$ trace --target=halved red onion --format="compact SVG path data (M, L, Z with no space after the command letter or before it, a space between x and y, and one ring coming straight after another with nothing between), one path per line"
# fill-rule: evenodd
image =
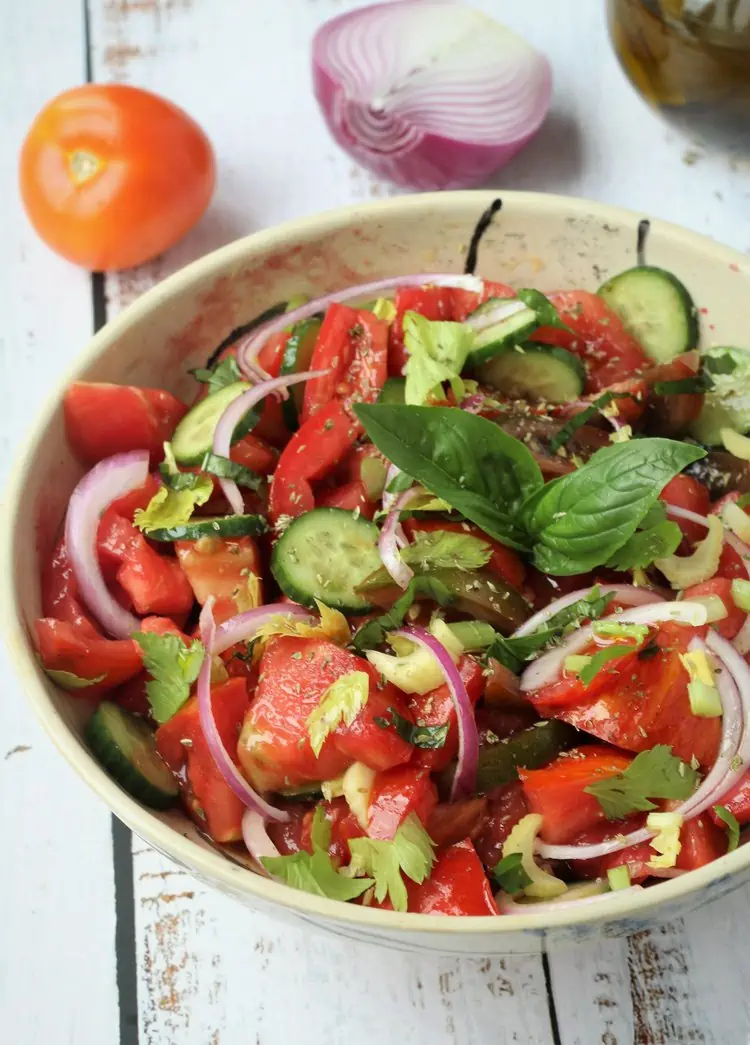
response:
M393 633L427 649L434 655L445 678L456 711L459 739L458 759L449 797L454 801L474 793L476 781L479 746L478 733L472 705L464 683L458 670L446 648L428 631L419 627L410 627L400 629Z
M528 692L539 689L557 679L561 673L564 660L587 646L594 638L593 626L589 625L575 631L562 645L554 648L530 664L523 674L521 680L521 692ZM611 619L621 623L654 624L666 621L676 621L697 626L706 622L707 611L703 605L686 600L681 602L654 602L612 615Z
M516 154L538 130L547 114L551 93L551 73L548 61L522 38L475 9L441 0L403 0L368 6L334 18L319 29L313 42L313 76L316 96L333 137L348 154L378 176L420 190L462 188L479 184Z
M403 287L440 286L462 289L479 294L483 293L484 283L479 277L469 274L421 273L387 278L353 286L329 293L269 321L257 329L238 348L237 359L240 369L253 379L253 367L259 351L270 337L301 321L327 309L332 304L358 300L363 301Z
M104 511L114 500L145 484L149 473L149 452L144 450L113 455L101 461L84 476L76 487L69 501L65 524L65 541L68 554L81 597L106 632L117 638L127 638L141 628L139 619L122 607L108 590L101 571L96 550L97 533L100 519Z
M391 577L400 587L405 589L415 574L411 569L402 559L398 550L408 543L399 522L400 513L407 505L421 494L421 488L412 487L398 496L382 527L378 543L378 551L384 567Z
M747 576L750 580L750 547L725 527L723 535L724 541L737 553L741 560ZM693 522L708 528L708 518L689 510L666 504L666 510L668 515ZM732 641L734 645L743 655L750 652L750 614L748 614L742 627Z
M262 626L274 618L281 617L314 623L315 617L308 609L293 603L273 603L249 610L224 621L216 630L212 653L218 655L239 642L252 640Z
M252 788L242 775L227 751L222 740L214 717L211 696L211 675L212 657L215 652L216 626L213 614L214 599L211 595L204 605L199 620L200 637L206 651L197 682L198 709L201 728L210 752L220 773L232 791L245 806L256 811L261 817L279 822L289 821L289 812L274 807Z
M550 913L562 910L569 910L584 905L589 905L613 895L611 891L606 891L595 895L565 900L563 895L555 901L519 903L506 894L501 893L495 898L501 915L515 914ZM633 894L642 891L644 887L640 885L632 885L626 888L616 891L618 896Z
M560 611L580 600L589 597L596 588L601 595L612 594L614 597L613 601L629 606L638 606L664 601L660 594L651 589L630 585L604 584L576 590L550 603L531 617L513 633L513 637L524 637L538 630Z
M258 811L252 808L247 808L242 818L242 832L243 840L251 856L257 863L262 873L268 875L260 860L265 857L277 857L281 854L270 838L267 832L265 819Z
M318 370L286 375L265 381L250 388L231 402L217 423L213 439L213 454L230 458L233 433L240 420L255 406L270 394L279 389L288 387L327 374L329 370ZM219 478L221 489L235 514L244 514L244 502L242 494L234 480L225 478Z

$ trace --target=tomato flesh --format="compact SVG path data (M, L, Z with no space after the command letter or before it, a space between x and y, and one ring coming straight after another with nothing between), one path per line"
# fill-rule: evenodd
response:
M407 888L409 897L408 910L413 913L452 916L480 916L495 915L499 913L484 869L471 840L467 838L443 851L439 856L429 877L421 885L409 884Z

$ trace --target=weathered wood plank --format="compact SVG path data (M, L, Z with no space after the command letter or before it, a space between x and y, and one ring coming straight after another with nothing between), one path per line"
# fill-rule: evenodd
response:
M66 766L31 715L2 648L0 670L4 683L0 712L0 834L4 856L0 864L0 1009L5 1039L15 1041L74 1042L78 1045L115 1045L119 1040L114 944L113 886L109 813ZM4 147L0 151L0 271L0 385L6 391L0 423L0 481L5 482L13 455L35 409L91 334L91 289L89 276L55 257L36 237L21 211L17 185L17 150L34 113L55 93L84 79L84 33L82 4L75 2L49 4L48 0L27 0L4 7L1 28L0 113Z

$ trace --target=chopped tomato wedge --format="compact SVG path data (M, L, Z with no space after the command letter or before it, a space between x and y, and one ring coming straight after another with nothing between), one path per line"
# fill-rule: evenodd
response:
M648 411L654 426L662 436L678 436L684 434L701 413L705 396L701 393L683 393L663 395L657 395L653 390L655 383L681 380L695 376L697 364L693 365L679 357L670 362L650 367L643 371L643 379L649 387Z
M727 616L713 623L712 627L724 638L731 640L739 633L747 618L747 613L736 606L731 591L732 579L718 576L706 581L695 585L685 590L684 596L687 600L695 597L716 596L720 598L727 610Z
M528 695L538 712L545 717L557 717L605 741L628 751L639 752L660 743L670 745L677 756L689 763L694 755L703 768L714 763L718 747L721 728L720 719L699 718L692 714L687 691L688 675L680 660L694 635L705 635L705 630L669 622L658 626L648 655L629 654L606 665L587 687L576 677L566 678Z
M516 552L488 536L475 524L440 520L408 519L403 522L404 531L410 539L417 533L444 531L469 534L486 542L492 549L492 555L486 566L487 571L495 575L515 588L521 589L525 578L525 566Z
M94 637L101 637L101 633L78 597L78 585L68 557L64 538L61 538L51 558L43 572L42 581L42 606L45 616L77 626L78 633Z
M560 346L578 355L586 365L588 375L585 390L590 393L602 391L617 383L639 375L650 361L638 341L627 331L618 315L595 293L582 290L569 290L555 293L549 296L557 308L562 322L571 327L570 331L555 327L540 327L534 334L534 341Z
M262 604L262 570L259 552L255 542L251 537L229 538L207 537L194 541L177 541L174 545L180 566L197 601L203 606L211 594L215 597L214 616L218 622Z
M492 867L501 859L503 846L513 828L529 811L528 804L523 786L520 781L515 781L494 790L488 798L488 806L485 820L475 841L476 849L485 865Z
M438 915L467 916L497 915L498 911L486 874L472 842L467 838L440 853L429 877L421 885L407 884L409 898L408 910L413 913Z
M267 821L266 829L270 839L282 855L289 855L301 851L312 852L311 832L310 831L314 811L310 806L301 805L297 806L284 806L289 815L289 820L282 822Z
M458 288L451 288L450 293L452 300L451 319L458 322L463 322L482 304L491 298L512 298L516 297L516 291L507 284L490 281L484 281L483 291L479 294Z
M685 475L677 475L666 485L660 495L659 500L667 504L693 512L705 517L710 511L710 500L707 488L695 478ZM707 531L705 527L692 521L677 518L672 520L677 523L685 536L692 542L700 541L705 538Z
M414 758L416 764L437 771L446 767L456 757L458 750L458 728L456 712L448 684L444 684L424 695L412 694L407 697L409 709L413 719L427 726L439 726L449 722L449 728L445 743L442 747L431 749L417 749ZM459 663L459 672L471 701L474 705L482 695L485 681L482 666L471 656L463 656Z
M632 884L640 883L651 875L650 861L658 854L647 841L592 859L571 861L571 869L575 877L586 880L606 878L608 870L621 866L627 867ZM574 840L576 844L594 844L614 837L620 834L628 834L645 826L645 815L638 814L623 820L600 823L584 832Z
M685 821L680 831L681 850L677 858L676 867L683 870L694 870L706 865L727 852L728 839L724 825L720 827L713 823L708 812Z
M139 647L132 639L114 640L93 634L89 629L69 622L45 618L35 620L36 644L44 668L71 673L83 679L102 679L93 685L70 691L72 695L89 698L101 696L137 675L142 669L142 660Z
M585 790L590 785L623 772L631 764L631 758L603 745L593 745L563 752L548 766L535 770L518 770L530 811L543 817L541 836L549 844L565 844L574 840L583 831L604 820L605 816L599 801Z
M321 493L317 499L317 507L334 507L352 511L358 511L363 518L372 519L375 511L375 503L368 499L364 483L360 480L355 480Z
M390 684L380 686L380 677L369 662L327 641L289 637L271 639L262 657L260 676L254 699L244 722L239 751L241 762L248 777L260 790L271 790L338 778L353 761L359 761L376 770L384 770L408 762L413 749L392 730L382 728L375 720L385 717L390 706L407 718L402 695ZM307 720L333 682L352 671L366 672L371 679L368 703L350 725L340 724L325 740L317 758L313 752L306 727Z
M244 805L227 784L218 769L206 742L200 723L197 697L191 697L185 705L167 722L156 731L157 750L176 774L186 767L186 779L182 789L193 820L217 842L226 843L239 840L242 836L241 827ZM233 679L211 689L211 704L218 731L226 750L235 761L238 735L248 703L247 685L243 679Z
M64 400L64 411L67 434L76 456L84 463L92 465L114 454L134 450L149 450L153 463L162 460L164 442L170 440L177 424L187 411L187 407L170 393L163 390L111 384L84 382L74 382L67 390Z
M152 474L149 474L143 486L137 488L115 500L109 505L108 510L132 522L136 511L140 509L146 509L152 498L160 490L160 485Z
M437 788L430 778L429 770L410 766L397 766L376 775L370 798L367 834L370 838L391 840L407 816L415 812L424 825L437 802Z
M488 799L484 796L454 802L437 804L430 813L426 826L427 832L436 845L441 848L454 844L468 837L473 841L481 831L487 813Z
M329 307L317 338L310 364L310 370L329 370L326 375L309 380L305 385L304 400L300 419L302 424L331 402L337 400L346 405L356 402L372 403L376 400L387 376L387 324L368 311L352 309L344 305L334 304Z
M389 329L388 369L391 376L401 376L408 357L404 344L403 320L406 312L413 311L430 320L453 320L455 303L451 288L430 286L418 288L402 288L397 291L395 298L396 315Z

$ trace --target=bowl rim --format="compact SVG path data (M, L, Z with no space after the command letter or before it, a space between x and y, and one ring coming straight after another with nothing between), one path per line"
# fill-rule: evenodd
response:
M599 902L522 915L443 917L380 910L315 896L273 881L192 840L176 827L165 823L121 789L92 756L54 708L20 616L14 569L14 544L17 529L22 525L24 487L46 429L70 381L96 359L102 350L122 332L196 281L259 253L283 247L316 234L335 231L360 221L370 221L435 209L449 213L475 209L478 214L500 195L505 208L525 208L558 217L562 210L572 218L637 226L643 215L631 210L581 198L542 193L477 190L409 195L350 205L297 219L250 234L193 261L141 295L98 331L68 368L37 413L16 454L3 501L4 509L0 523L0 619L5 642L23 693L55 746L84 782L105 802L109 809L142 839L216 885L308 918L314 917L364 931L457 936L527 932L536 933L650 914L663 903L679 900L750 867L750 847L741 846L700 869L637 892L603 894ZM651 229L686 247L701 250L738 273L750 277L748 259L739 252L672 223L654 220Z

